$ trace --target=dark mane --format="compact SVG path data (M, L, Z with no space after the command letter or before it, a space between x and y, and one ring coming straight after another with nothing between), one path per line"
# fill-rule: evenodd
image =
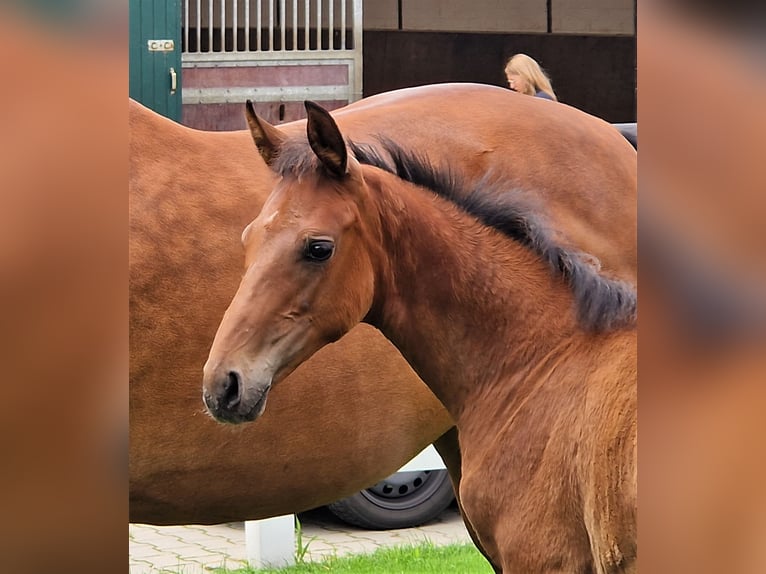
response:
M635 326L637 304L635 287L627 283L602 276L594 265L592 256L575 250L566 248L556 242L539 209L534 209L513 190L502 187L504 182L493 180L489 173L477 184L469 186L459 177L448 169L440 169L433 165L425 155L405 150L387 138L379 137L380 147L348 142L349 147L359 162L382 169L402 179L428 189L453 203L486 225L498 230L532 250L546 262L553 273L560 275L567 281L574 295L581 324L592 331L602 331ZM289 138L283 145L270 167L280 175L297 177L325 169L312 151L305 138Z
M502 182L492 181L488 174L482 182L469 188L461 179L449 170L438 169L432 165L425 155L405 150L387 138L379 138L383 150L349 141L349 146L359 162L380 168L405 180L426 188L454 203L486 225L498 230L532 250L548 263L551 271L565 278L573 292L578 309L579 320L585 327L595 331L605 331L634 325L636 317L636 290L631 284L601 276L592 262L594 258L581 252L565 248L555 241L541 214L534 211L511 190L491 191L499 188Z

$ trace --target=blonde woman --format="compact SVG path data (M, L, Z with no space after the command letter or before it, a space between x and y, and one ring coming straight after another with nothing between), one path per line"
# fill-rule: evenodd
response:
M557 98L554 92L549 78L545 72L534 59L525 54L519 53L510 58L507 63L504 70L507 78L510 89L524 94L531 95L557 101Z

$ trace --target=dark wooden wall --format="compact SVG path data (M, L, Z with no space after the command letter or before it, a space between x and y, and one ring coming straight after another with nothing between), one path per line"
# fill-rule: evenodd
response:
M367 96L394 89L426 84L456 81L475 82L506 86L504 66L509 57L520 51L532 56L549 72L555 92L561 101L611 122L636 122L636 36L622 36L555 34L499 34L405 31L397 30L365 30L363 37L363 94Z

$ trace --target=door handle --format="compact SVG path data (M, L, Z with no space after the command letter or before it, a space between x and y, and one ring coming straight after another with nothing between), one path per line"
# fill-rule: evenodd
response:
M170 89L170 95L175 94L175 93L177 89L177 74L174 68L172 67L169 69L171 86Z

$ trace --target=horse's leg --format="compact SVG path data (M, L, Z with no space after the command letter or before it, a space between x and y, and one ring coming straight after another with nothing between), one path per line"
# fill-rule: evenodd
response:
M470 537L477 548L489 563L492 567L496 574L502 574L502 570L493 563L483 548L470 522L467 518L460 500L459 492L459 488L461 476L461 458L459 444L457 427L453 427L436 440L433 444L446 466L452 483L460 513Z
M462 461L460 480L461 505L473 528L473 538L483 540L483 554L493 556L492 564L495 572L537 574L607 574L598 571L594 563L588 534L582 516L578 511L582 506L577 489L570 475L559 463L561 457L554 447L531 462L519 456L510 462L505 455L510 446L514 446L508 432L499 434L495 441L495 448L488 448L477 457L472 457L473 451L467 449L459 451Z
M492 534L498 549L498 560L502 565L498 572L540 574L628 574L622 570L603 570L594 562L585 532L575 525L564 520L560 524L548 522L553 518L546 512L528 514L523 518L513 511L500 513L496 518Z

